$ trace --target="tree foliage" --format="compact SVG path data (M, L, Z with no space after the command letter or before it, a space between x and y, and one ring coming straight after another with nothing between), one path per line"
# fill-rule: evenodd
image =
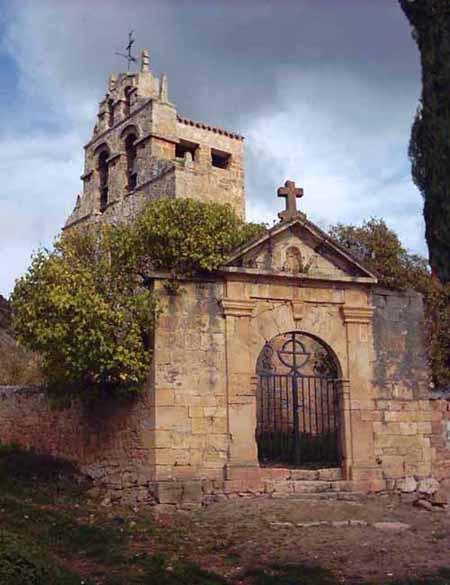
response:
M0 329L9 330L11 323L11 310L10 305L6 299L0 294Z
M260 224L245 223L238 218L230 206L216 203L203 203L190 199L155 200L145 208L136 223L136 236L139 243L141 257L148 261L154 270L168 270L174 274L190 274L198 272L210 272L218 268L233 250L265 231L265 227Z
M416 288L418 279L422 282L423 279L428 280L429 276L426 261L418 256L410 254L404 249L398 237L386 224L382 219L372 218L359 226L338 224L330 229L330 235L343 246L349 250L377 275L380 284L394 290L404 290L408 288Z
M28 272L18 280L11 298L14 315L14 326L19 340L28 348L42 355L42 367L51 388L80 392L87 396L96 395L99 389L133 395L142 388L148 373L151 357L150 342L157 301L151 289L151 270L164 270L173 275L215 270L232 250L260 232L264 228L245 223L238 219L230 207L217 204L178 199L154 201L147 206L134 224L120 226L100 225L69 231L57 240L52 251L40 250L34 255Z
M146 342L150 333L153 315L151 292L140 286L132 271L134 251L128 229L105 227L94 230L72 231L58 240L52 252L41 250L35 254L27 274L17 281L12 297L14 312L14 325L19 339L30 349L43 355L43 369L51 385L56 388L92 390L102 388L136 391L145 381L149 360Z
M413 28L413 34L420 50L422 69L422 91L421 102L412 129L409 153L412 164L413 179L424 197L424 214L426 226L426 238L428 246L431 266L442 282L450 282L450 2L446 0L400 0L400 4Z
M348 249L376 274L381 285L394 290L414 289L423 295L425 307L425 340L434 383L438 387L446 387L450 385L450 284L443 285L429 270L426 261L421 257L411 254L402 246L398 237L381 219L372 219L359 226L339 224L330 228L329 234L341 245Z

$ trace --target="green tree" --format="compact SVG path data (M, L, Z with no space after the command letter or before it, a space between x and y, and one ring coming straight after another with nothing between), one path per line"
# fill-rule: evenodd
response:
M421 102L412 129L409 153L412 164L412 172L413 178L424 198L424 215L426 226L426 238L429 250L430 265L442 282L450 282L450 2L446 0L399 0L402 8L413 28L413 35L420 51L422 68L422 91Z
M261 224L246 223L239 219L230 206L216 203L203 203L190 199L156 200L146 207L138 218L136 224L136 238L141 248L140 255L145 261L147 270L150 266L153 270L167 270L174 274L189 274L201 272L210 272L218 268L232 251L252 239L262 234L267 229Z
M408 253L403 247L398 237L386 224L382 219L372 218L359 226L338 224L330 228L329 233L338 243L349 250L377 275L380 284L394 290L404 290L408 288L417 288L429 280L429 274L426 261L418 256Z
M41 250L35 254L27 274L18 280L11 298L14 311L14 327L19 339L27 348L40 353L43 359L43 370L51 386L56 389L83 391L92 393L97 389L119 390L125 392L134 392L141 388L146 376L150 358L148 341L152 326L154 302L150 291L142 287L132 270L135 259L132 232L127 228L104 227L73 231L58 240L52 252Z
M133 224L116 226L100 225L69 231L56 241L53 251L41 250L35 254L28 272L17 281L12 297L14 329L23 345L42 355L42 367L50 386L66 393L71 390L84 395L96 395L99 389L133 395L142 388L148 373L151 357L150 339L158 302L151 289L151 272L157 270L168 271L170 276L215 270L233 249L261 233L264 227L245 223L236 216L229 206L180 199L152 201Z
M339 224L330 228L329 233L338 243L352 252L364 264L376 274L381 285L394 290L414 289L423 295L425 307L425 341L434 383L438 387L446 387L450 385L450 284L443 285L429 270L427 263L423 258L409 253L402 245L397 235L380 219L373 218L359 226Z

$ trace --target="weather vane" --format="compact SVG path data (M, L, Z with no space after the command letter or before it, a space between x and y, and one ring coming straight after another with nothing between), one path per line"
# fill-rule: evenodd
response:
M137 62L137 58L136 57L132 55L132 48L135 42L135 38L133 36L133 31L132 29L129 33L129 40L127 46L126 45L127 54L119 53L121 52L116 52L116 55L118 55L126 59L127 59L127 71L129 72L131 63L135 63Z

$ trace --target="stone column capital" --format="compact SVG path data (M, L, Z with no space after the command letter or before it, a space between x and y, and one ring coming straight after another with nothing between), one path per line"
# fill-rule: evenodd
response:
M251 300L242 299L238 299L224 298L221 303L225 317L231 316L236 317L252 317L255 305L255 301Z
M374 307L370 306L363 307L361 306L352 306L344 305L341 309L343 318L345 323L370 324L374 313Z

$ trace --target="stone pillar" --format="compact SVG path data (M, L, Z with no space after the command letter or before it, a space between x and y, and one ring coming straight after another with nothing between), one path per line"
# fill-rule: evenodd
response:
M342 463L341 465L343 473L345 479L350 479L353 461L352 448L351 418L350 403L350 388L348 380L342 380L339 390L339 408L340 420L339 435L342 458Z
M351 454L351 462L345 466L350 479L371 482L382 479L382 472L376 463L374 451L373 415L375 408L372 383L373 377L372 354L373 350L371 325L374 308L370 306L353 306L345 305L341 308L346 330L347 352L347 368L349 381L347 395L344 391L344 415L347 419L347 424L345 442L347 452Z
M126 184L124 181L124 176L126 179L126 168L127 166L125 153L121 152L112 155L108 160L108 204L122 200L126 191Z
M250 323L255 303L251 300L225 298L222 302L226 324L226 361L228 429L230 438L229 457L227 469L227 476L231 478L234 470L241 468L258 468L257 448L255 436L256 422L256 378L254 374L254 365L251 358L250 343Z

